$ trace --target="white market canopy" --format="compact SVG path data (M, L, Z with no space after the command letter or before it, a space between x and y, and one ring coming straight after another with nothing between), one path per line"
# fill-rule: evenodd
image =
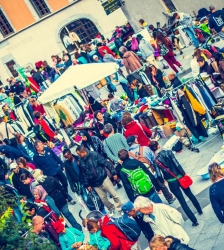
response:
M74 85L77 89L81 90L116 72L119 66L115 63L88 63L90 64L85 64L73 66L69 68L53 83L51 85L38 99L40 103L44 104L61 97L74 91Z

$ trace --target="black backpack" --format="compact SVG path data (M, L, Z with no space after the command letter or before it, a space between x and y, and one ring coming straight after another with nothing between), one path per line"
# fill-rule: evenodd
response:
M33 131L35 134L38 140L43 141L41 142L46 142L50 140L48 139L50 139L48 135L46 135L46 134L43 130L40 124L38 124L34 126Z

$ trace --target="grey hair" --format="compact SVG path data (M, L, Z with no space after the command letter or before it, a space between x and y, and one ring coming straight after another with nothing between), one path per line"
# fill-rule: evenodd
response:
M215 6L214 5L210 5L209 8L210 12L211 11L215 9Z
M145 208L149 207L149 206L153 205L153 202L146 197L140 196L139 196L135 199L134 204L134 208L138 209Z
M120 51L122 53L127 51L127 48L123 46L122 45L119 49L119 53Z
M109 135L109 133L110 135L113 130L113 126L109 123L105 125L103 130L104 132L105 133Z

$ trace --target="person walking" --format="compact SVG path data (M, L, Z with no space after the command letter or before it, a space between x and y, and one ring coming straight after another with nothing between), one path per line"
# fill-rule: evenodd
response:
M157 48L160 54L167 62L173 70L177 73L178 71L175 65L179 67L183 72L184 70L184 68L182 66L176 59L173 52L173 45L171 41L160 32L157 32L156 43L157 41Z
M175 195L184 211L188 217L192 222L192 226L198 226L199 224L194 214L189 207L183 195L182 191L183 191L193 204L195 208L196 208L199 215L203 214L201 207L198 201L192 192L191 193L190 187L186 188L182 188L179 183L177 179L181 178L187 174L185 172L175 157L172 151L170 150L160 150L160 147L157 141L153 141L150 145L150 149L154 152L155 152L156 157L153 163L153 165L155 169L157 174L157 178L163 183L164 183L164 178L167 182L171 192Z
M130 136L127 138L127 142L130 148L129 149L129 155L130 159L135 159L144 163L155 176L155 172L152 164L155 158L155 156L151 149L149 147L145 146L140 146L140 144L138 144L138 137L136 136ZM164 183L162 183L157 179L156 179L165 198L168 202L170 204L172 204L176 199L170 192L169 190Z
M146 127L146 126L135 121L133 119L130 115L123 115L121 122L122 125L125 129L124 135L127 139L130 136L137 136L138 138L138 142L140 145L141 146L149 146L150 142L150 138L152 135L152 134L151 130Z
M211 5L209 7L210 12L211 10L211 15L209 16L209 20L208 25L210 29L214 30L219 34L220 38L222 38L224 41L224 10L216 10L215 6Z
M153 85L154 85L158 93L159 97L162 97L163 95L162 91L161 90L162 88L166 88L166 85L163 79L163 75L162 71L153 65L149 68L150 75L149 76L149 77L152 84Z
M164 237L171 235L173 235L181 241L181 243L188 244L190 239L186 232L184 230L182 226L184 222L184 221L181 214L175 209L167 205L160 203L161 204L154 203L147 198L148 197L138 196L134 202L134 208L141 212L144 216L143 220L151 225L152 230L153 230L155 235L160 235Z
M142 65L139 58L134 52L130 51L129 51L123 46L121 46L119 50L123 55L123 63L125 67L128 74L129 74L134 71L137 70L142 67Z
M104 148L106 153L108 157L114 164L118 164L122 162L119 159L118 154L119 150L124 149L129 149L129 147L124 136L122 134L118 133L114 133L114 130L112 125L108 123L104 127L104 133L108 135L106 139L104 141Z
M84 179L84 185L90 192L93 188L97 193L101 199L104 205L108 208L110 217L114 215L115 206L108 200L107 195L107 191L111 195L115 202L117 207L117 211L121 211L121 202L114 188L112 183L108 177L106 172L105 167L109 170L115 181L117 178L117 174L111 163L98 153L93 151L90 151L83 146L78 146L76 150L77 153L80 158L79 160Z
M11 146L15 148L17 147L17 142L15 136L17 134L9 123L7 123L4 121L4 117L0 117L0 140L5 142L5 144Z
M154 50L152 46L149 42L144 39L144 37L140 34L138 34L137 37L137 39L139 43L139 49L142 55L142 58L149 63L153 65L157 68L159 67L157 61L155 59L154 54Z
M213 184L211 186L209 190L209 195L211 204L214 212L216 216L221 223L224 223L224 198L223 194L224 180L224 172L223 172L221 167L216 163L212 163L208 168L210 176L210 179Z
M60 181L63 187L66 191L68 195L68 199L71 205L72 204L73 205L77 202L73 201L72 202L72 198L68 193L68 185L66 177L63 171L64 164L61 160L50 148L46 147L44 147L44 144L40 141L36 140L38 141L35 141L34 146L35 147L37 152L35 154L33 158L34 164L35 166L43 171L43 174L49 177L53 177Z
M121 170L117 172L122 181L127 195L130 201L134 202L135 198L141 195L145 197L147 197L151 200L156 203L162 203L162 201L157 193L161 193L161 190L159 185L154 176L143 163L135 159L131 159L130 160L128 151L124 149L122 149L118 152L118 156L122 163L121 164ZM136 181L134 176L138 176L137 175L141 176L143 178L138 179L138 181Z
M72 226L72 227L76 228L81 231L82 231L82 227L81 226L76 220L70 211L68 207L68 194L61 184L60 184L58 180L53 177L48 177L45 175L43 175L42 171L39 169L37 169L33 171L32 175L35 180L41 185L50 197L54 200L55 204L59 211L63 212L62 213Z
M199 42L197 37L195 33L193 28L192 17L189 15L185 13L174 13L173 15L173 19L177 21L175 22L179 22L179 25L183 26L184 30L187 34L193 43L196 48L200 47L199 46Z

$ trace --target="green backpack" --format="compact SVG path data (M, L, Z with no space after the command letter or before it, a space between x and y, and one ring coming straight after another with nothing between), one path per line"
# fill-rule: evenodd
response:
M139 167L137 169L133 170L129 170L122 168L121 171L122 171L128 175L128 179L136 195L146 194L152 189L153 185L150 178L149 177L144 171L144 170Z

